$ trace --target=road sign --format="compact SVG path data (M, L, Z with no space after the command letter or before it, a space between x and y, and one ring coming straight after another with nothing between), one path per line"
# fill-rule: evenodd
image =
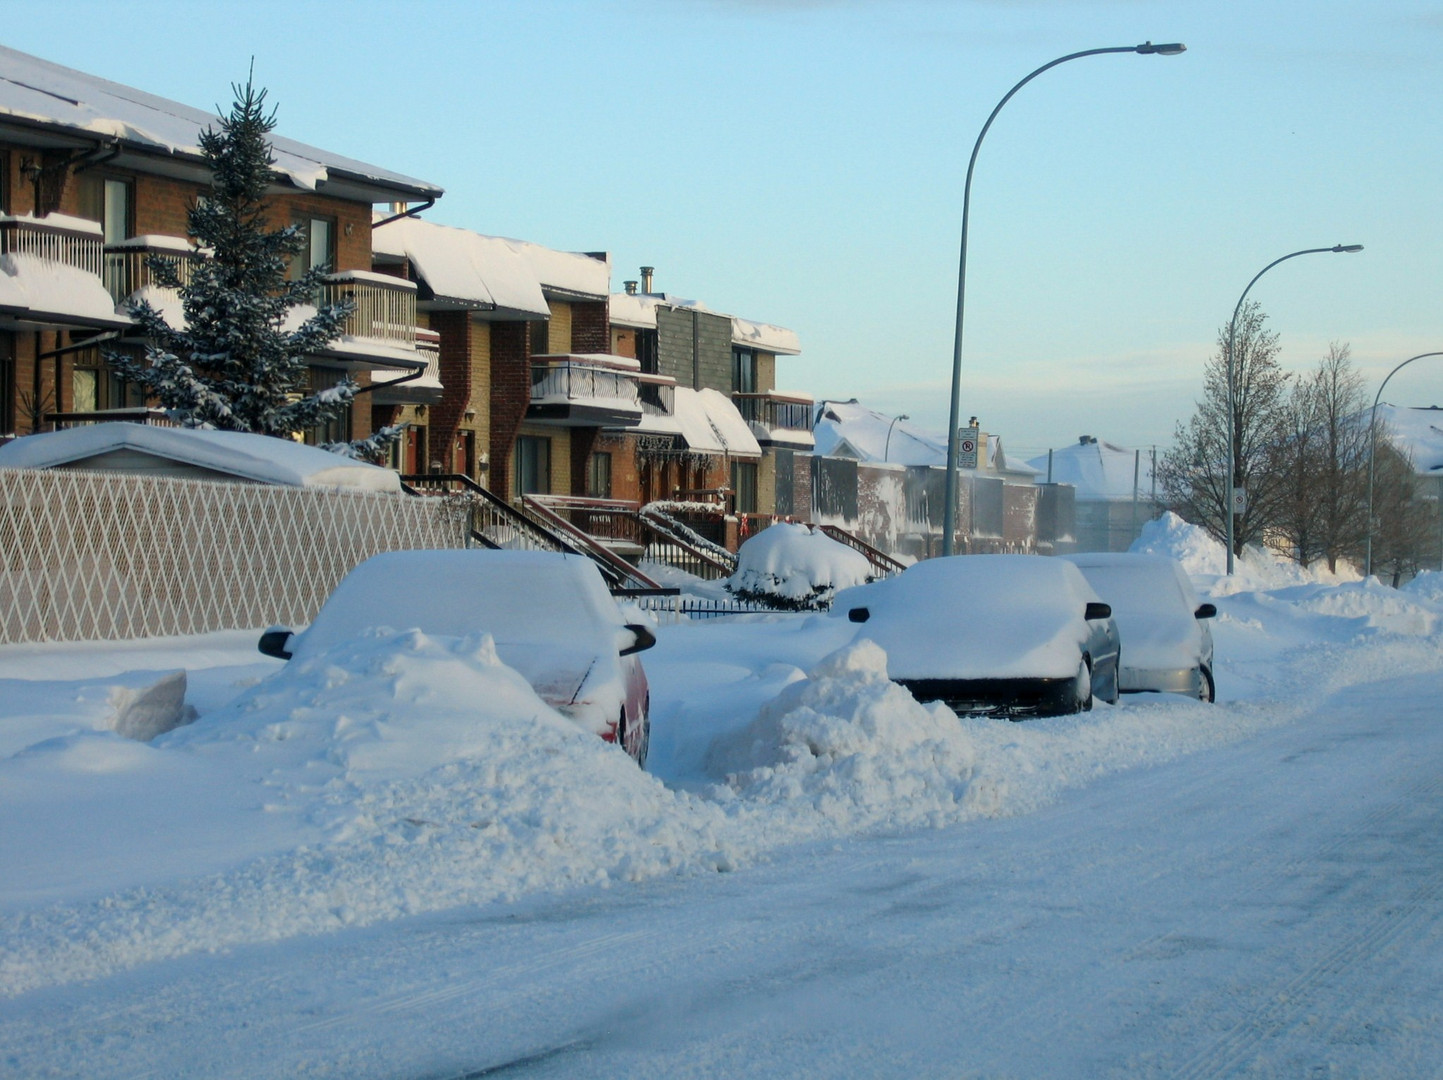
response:
M958 429L958 469L976 469L978 464L979 428L975 426Z
M1247 500L1246 489L1242 486L1232 488L1232 497L1233 511L1235 516L1240 516L1246 513L1247 505Z

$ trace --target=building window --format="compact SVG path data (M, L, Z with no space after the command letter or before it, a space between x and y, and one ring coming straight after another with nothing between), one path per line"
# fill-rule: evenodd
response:
M98 349L87 349L76 354L71 379L72 396L68 411L80 413L119 409L137 409L147 407L146 394L141 386L122 379L103 362Z
M16 388L14 350L14 334L7 332L0 332L0 434L16 434L15 400Z
M293 281L311 269L333 270L336 265L336 225L334 219L307 215L298 215L293 218L293 224L300 230L305 242L301 249L292 259L291 274Z
M305 442L314 445L321 445L351 441L352 419L352 405L347 405L339 414L333 415L331 419L315 426L305 433ZM312 367L309 371L310 379L310 393L315 394L333 387L345 380L346 374L337 370Z
M549 333L549 323L545 321L533 321L529 324L530 345L530 355L535 356L550 355Z
M756 355L754 350L736 347L732 348L733 372L732 388L734 393L752 394L756 392Z
M660 374L659 363L658 331L654 329L640 329L636 331L635 350L635 357L639 362L641 372L649 374Z
M516 441L514 457L514 477L513 494L517 496L528 494L549 492L550 464L550 438L531 436L519 436Z
M734 498L734 513L757 513L757 465L753 462L733 461L731 465L731 482Z
M101 223L104 235L104 243L108 245L118 243L134 236L133 195L133 182L126 179L88 172L80 174L78 190L80 216Z
M592 498L607 499L611 498L611 475L612 455L608 452L594 452L589 458L587 466L587 495Z

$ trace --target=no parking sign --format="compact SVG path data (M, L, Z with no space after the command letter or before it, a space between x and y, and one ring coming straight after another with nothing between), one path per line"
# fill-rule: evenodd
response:
M962 469L977 469L978 459L979 428L974 426L958 429L958 467Z

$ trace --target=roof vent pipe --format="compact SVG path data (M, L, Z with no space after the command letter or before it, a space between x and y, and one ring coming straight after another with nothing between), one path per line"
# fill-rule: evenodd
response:
M628 295L636 295L637 293L638 282L635 280L627 280L623 282L625 293Z
M653 293L653 285L654 267L650 266L640 266L641 284L641 293L649 295Z

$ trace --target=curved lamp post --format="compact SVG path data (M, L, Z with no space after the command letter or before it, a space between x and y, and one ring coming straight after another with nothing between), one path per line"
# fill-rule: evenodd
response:
M1372 546L1374 526L1374 490L1376 435L1376 411L1383 391L1391 377L1404 367L1417 360L1429 357L1443 356L1443 352L1430 352L1412 357L1396 366L1385 378L1377 391L1370 416L1369 471L1367 493L1367 517L1365 559L1365 577L1372 575Z
M982 141L1000 110L1020 89L1038 75L1065 62L1089 56L1114 53L1131 53L1149 55L1178 55L1186 50L1182 43L1159 44L1145 43L1135 46L1100 48L1073 53L1056 59L1036 69L1012 87L991 112L979 134L972 152L966 176L962 221L954 344L944 517L943 555L952 555L956 513L956 490L958 475L958 428L960 414L961 353L962 349L970 191L975 165Z
M1239 438L1235 412L1235 384L1234 353L1236 322L1244 301L1252 287L1266 272L1284 261L1303 255L1315 253L1355 253L1363 250L1362 245L1354 244L1296 251L1272 261L1255 275L1240 297L1229 325L1227 349L1227 407L1228 445L1225 499L1226 507L1226 573L1231 576L1234 572L1234 536L1235 528L1234 491L1237 485L1236 470L1237 443Z
M907 414L899 414L893 418L888 428L884 450L884 464L889 460L889 455L890 439L893 428L898 421L910 419Z

